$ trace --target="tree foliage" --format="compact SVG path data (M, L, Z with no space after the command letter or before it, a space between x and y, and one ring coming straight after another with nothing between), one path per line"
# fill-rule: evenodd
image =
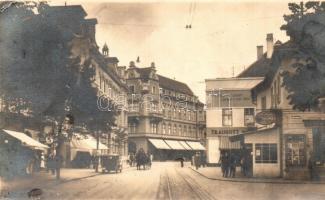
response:
M1 98L7 102L7 110L9 111L9 104L18 100L19 104L15 104L15 109L19 105L25 107L17 110L28 110L33 117L44 116L55 120L62 119L68 113L73 115L77 124L104 130L108 128L107 124L113 124L115 115L115 112L102 112L98 109L97 104L98 93L93 83L95 70L90 64L92 58L91 51L98 51L96 43L89 38L84 32L81 20L73 17L69 18L63 21L59 19L60 13L52 14L48 12L49 6L45 3L36 4L16 3L0 13L0 85L0 90Z
M286 22L280 29L285 30L290 39L290 42L296 45L298 50L297 50L286 57L292 58L295 62L291 66L294 71L286 71L283 73L284 85L289 92L288 98L295 109L304 110L308 109L309 110L318 106L318 98L325 95L325 14L325 2L312 1L304 3L289 3L288 7L291 12L291 14L283 16Z

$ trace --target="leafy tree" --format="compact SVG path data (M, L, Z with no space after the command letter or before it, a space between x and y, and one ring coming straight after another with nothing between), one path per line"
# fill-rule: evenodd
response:
M105 133L109 130L110 126L114 124L116 111L107 112L99 111L97 103L98 95L98 91L94 84L95 69L91 65L92 56L94 52L98 51L96 43L90 39L83 29L82 19L73 16L62 21L59 12L53 14L49 12L49 6L45 3L36 4L18 3L10 3L12 4L0 13L0 89L1 99L6 102L5 111L22 115L22 110L27 111L27 115L37 119L48 119L57 124L58 144L58 151L63 138L61 132L67 116L73 117L76 125L85 126L92 132L101 130ZM0 5L1 9L7 2L6 1ZM9 109L11 104L13 104L13 109Z
M303 111L312 109L318 107L318 98L325 95L325 46L325 2L311 1L304 3L289 3L289 9L292 13L289 15L285 15L284 18L287 23L280 28L285 31L290 38L289 42L294 44L297 48L297 49L286 56L295 60L294 64L290 67L294 68L294 72L290 71L283 72L284 84L290 95L288 97L294 109L298 109Z

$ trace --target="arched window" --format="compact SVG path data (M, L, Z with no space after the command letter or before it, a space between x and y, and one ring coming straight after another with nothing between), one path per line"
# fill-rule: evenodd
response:
M171 124L169 124L168 127L168 133L170 136L171 132Z
M179 136L182 136L182 127L183 126L179 125L179 132L178 130Z
M162 126L162 133L165 134L166 134L166 125L164 123Z
M177 133L177 129L176 125L174 125L173 134L176 135Z

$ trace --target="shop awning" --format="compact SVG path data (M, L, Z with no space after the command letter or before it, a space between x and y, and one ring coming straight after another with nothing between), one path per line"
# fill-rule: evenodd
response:
M79 151L85 151L92 152L97 149L97 142L95 138L90 135L87 135L75 134L72 138L71 142L72 144L71 148L76 149ZM108 147L100 142L99 143L99 150L107 150L108 148Z
M21 141L23 145L28 147L41 150L45 150L49 147L39 142L32 138L21 132L19 132L8 130L4 130L4 128L1 132L3 133L4 132L17 139Z
M219 88L221 88L224 90L249 90L255 87L264 80L264 77L252 77L248 78L222 78L210 79L206 79L206 82L208 82L206 90L209 91L214 91Z
M154 146L158 149L172 149L161 139L149 139L149 140L152 144Z
M198 142L188 141L185 142L194 150L205 150L205 147Z
M187 150L192 150L192 148L184 141L179 141L180 144Z
M219 136L219 148L224 150L235 149L239 149L241 148L240 141L231 142L229 136Z
M169 147L170 145L171 149L176 150L186 150L178 141L172 140L164 140L168 145Z

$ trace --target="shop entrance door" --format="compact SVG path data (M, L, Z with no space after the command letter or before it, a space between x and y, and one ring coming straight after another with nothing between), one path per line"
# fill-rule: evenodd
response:
M253 148L251 143L247 143L246 145L245 143L245 148L244 155L246 160L247 174L246 176L250 177L253 176L253 156L252 151L253 153Z

